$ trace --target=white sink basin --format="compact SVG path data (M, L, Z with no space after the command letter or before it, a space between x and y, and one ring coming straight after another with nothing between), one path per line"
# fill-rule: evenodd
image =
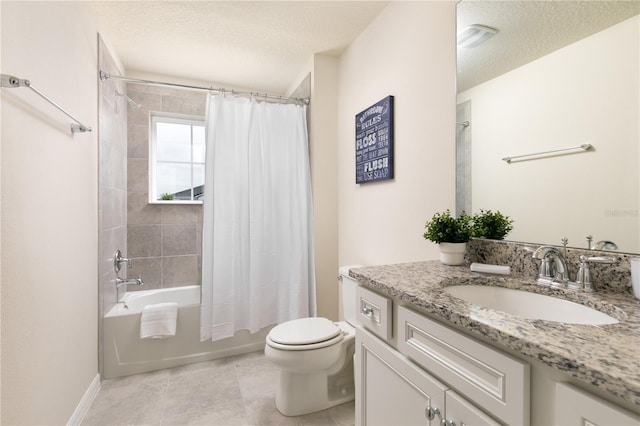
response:
M490 309L525 318L575 324L588 324L593 325L616 324L618 320L602 312L577 303L545 295L501 287L476 285L461 285L443 288L446 293L475 305Z

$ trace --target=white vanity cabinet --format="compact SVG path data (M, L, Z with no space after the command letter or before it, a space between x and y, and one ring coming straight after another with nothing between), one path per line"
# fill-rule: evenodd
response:
M357 293L358 313L360 325L356 331L355 377L356 387L356 425L438 425L451 426L474 425L496 425L500 423L477 407L468 398L461 395L449 384L444 383L431 374L428 365L413 361L390 345L394 333L401 339L402 332L388 323L394 317L390 300L367 289L359 287ZM525 421L519 416L517 424L528 425L528 404ZM513 394L517 394L514 384ZM499 382L503 387L507 383ZM399 312L406 308L400 307Z
M441 425L451 426L474 425L500 425L495 420L485 414L441 382L421 369L391 347L360 327L356 333L356 425Z
M429 318L401 305L398 309L397 329L398 350L428 371L438 377L479 407L499 420L512 425L529 425L530 395L530 370L528 364L447 326L440 322Z
M558 426L640 426L640 409L630 401L607 394L600 386L583 383L563 370L532 358L519 357L517 352L508 353L445 322L401 304L396 300L359 285L357 292L357 319L360 325L356 328L356 425L399 425L428 424L448 426L499 424L511 425ZM492 332L491 327L486 327L485 332Z

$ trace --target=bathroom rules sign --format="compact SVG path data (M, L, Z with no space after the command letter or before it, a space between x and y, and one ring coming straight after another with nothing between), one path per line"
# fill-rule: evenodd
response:
M356 180L357 184L389 179L393 179L393 96L388 96L355 116L355 150Z

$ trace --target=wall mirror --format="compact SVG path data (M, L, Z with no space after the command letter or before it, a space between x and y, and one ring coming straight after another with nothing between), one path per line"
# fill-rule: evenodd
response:
M562 238L567 238L571 247L588 248L588 235L593 237L592 244L606 239L616 243L620 252L640 253L640 148L639 21L640 3L624 1L463 1L457 5L458 32L470 25L478 24L499 30L496 35L474 48L458 48L457 186L456 207L458 211L499 210L514 219L514 230L507 236L509 240L560 245ZM579 146L591 143L592 149L540 155L509 163L502 158Z

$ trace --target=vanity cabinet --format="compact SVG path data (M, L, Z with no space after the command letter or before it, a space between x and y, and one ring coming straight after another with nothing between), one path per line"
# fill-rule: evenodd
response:
M464 395L476 405L507 424L520 425L529 425L530 391L530 370L528 364L479 341L465 335L441 323L401 305L398 309L397 331L398 350L423 368L444 381L458 392Z
M443 382L431 374L429 365L425 365L420 360L412 359L389 344L393 342L391 338L394 333L400 340L405 331L391 326L393 305L390 300L367 289L359 287L357 293L358 318L360 325L356 330L356 366L355 371L356 393L356 425L423 425L427 424L451 426L462 425L499 425L498 421L481 410L466 396L462 396L448 383ZM466 365L467 371L475 377L480 376L486 383L492 372L474 370L473 362ZM406 320L402 313L405 308L398 307L398 324L407 324ZM528 410L525 422L522 415L514 424L528 425ZM504 390L506 385L505 381L498 379L498 388ZM511 394L517 395L515 384L509 383L513 386ZM500 397L507 399L503 392ZM413 312L407 311L411 314L420 315ZM502 358L497 362L505 362ZM517 410L511 403L510 407Z
M432 273L428 264L417 271L415 265L405 271L411 278L405 278L403 266L378 267L370 274L359 272L372 286L359 286L357 290L356 367L356 425L385 424L439 424L443 426L491 424L546 426L596 425L603 426L626 425L640 426L640 408L633 397L617 395L616 385L607 375L600 381L597 376L607 366L596 363L592 371L584 371L593 353L579 348L586 365L579 365L576 374L571 370L571 356L565 362L561 351L555 359L553 338L563 339L564 334L541 335L534 326L530 335L519 332L522 322L493 324L476 321L474 310L457 310L454 303L443 306L426 301L430 290L439 291L438 281L443 279L439 267ZM566 336L572 341L588 343L588 332L575 328L576 336ZM427 289L414 297L414 278L421 283L433 280L436 284L424 284ZM397 283L387 276L381 284L374 278L386 273L398 278ZM492 344L504 340L507 350ZM526 346L546 343L552 346L547 351L542 346ZM434 311L422 311L420 306L431 306ZM597 378L592 381L580 379L584 375ZM622 360L616 359L613 367L620 368ZM474 335L473 329L482 333L487 339ZM634 363L629 370L634 371L638 368ZM496 316L501 322L510 319ZM377 285L385 286L374 292ZM488 314L482 311L482 319Z
M484 413L452 390L446 385L427 373L391 347L362 328L356 330L356 368L355 372L356 390L356 425L445 425L449 426L464 425L500 425L496 421ZM441 423L444 418L447 423Z

